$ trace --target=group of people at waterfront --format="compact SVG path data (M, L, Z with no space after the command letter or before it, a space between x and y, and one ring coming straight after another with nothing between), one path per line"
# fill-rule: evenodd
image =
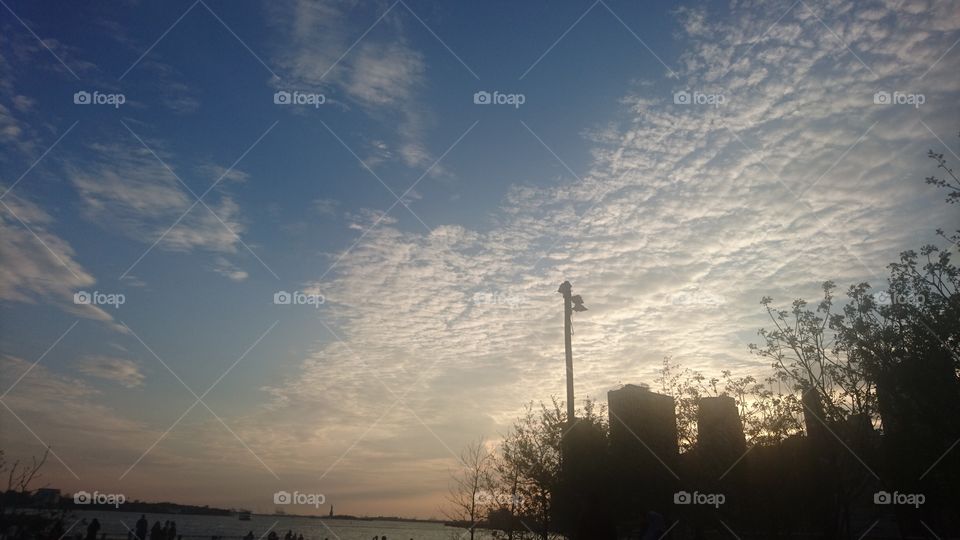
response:
M134 531L128 530L127 540L178 540L176 523L173 521L167 521L161 526L159 520L155 521L153 526L149 530L149 537L147 536L149 523L145 515L141 515L136 524ZM97 540L94 538L92 539L88 537L86 540Z
M165 521L162 526L157 520L151 528L144 514L136 523L135 530L128 529L127 540L183 540L177 533L177 529L175 521ZM105 540L107 533L101 533L101 525L98 519L94 518L88 522L86 518L82 518L78 523L79 527L73 538L77 540ZM64 531L63 519L57 519L52 527L50 538L60 540L70 531Z
M283 536L283 540L304 540L304 536L302 534L295 534L292 530L288 530L286 534ZM271 530L267 535L267 540L279 540L280 538L276 532ZM251 529L243 538L243 540L259 540L254 534ZM378 536L380 535L375 535L372 540L389 540L386 535ZM220 539L214 538L211 540L218 540ZM324 540L329 540L328 538L324 538Z
M284 536L282 540L304 540L304 537L301 532L300 534L295 534L292 530L288 530ZM279 537L276 531L271 530L267 536L267 540L279 540ZM252 531L251 530L248 534L243 537L243 540L256 540Z

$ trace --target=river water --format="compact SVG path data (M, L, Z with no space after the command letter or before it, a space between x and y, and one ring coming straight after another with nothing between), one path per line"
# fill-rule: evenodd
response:
M183 535L183 540L209 539L213 536L220 536L227 540L234 540L252 531L256 540L260 540L272 528L282 539L287 530L303 535L305 540L369 540L376 536L385 536L390 540L456 540L468 537L465 530L434 523L326 519L286 516L252 516L250 521L241 521L235 516L213 516L174 514L146 514L150 527L156 520L162 524L169 519L175 521L178 535ZM122 512L73 511L65 522L65 528L74 525L63 540L71 540L78 534L85 534L87 523L94 518L98 519L101 525L100 535L106 533L109 540L125 539L129 529L133 530L141 514ZM493 537L478 531L475 538L487 540Z

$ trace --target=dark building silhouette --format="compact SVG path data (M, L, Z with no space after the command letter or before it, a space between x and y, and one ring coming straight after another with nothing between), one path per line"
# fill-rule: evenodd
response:
M648 531L652 519L674 524L668 538L720 538L734 531L740 538L931 538L928 528L944 538L959 538L960 524L957 517L960 458L949 450L959 436L957 425L958 382L949 378L944 361L922 373L910 372L908 367L895 366L878 389L883 433L874 425L876 417L860 414L827 413L824 398L815 388L801 394L805 432L773 444L748 447L736 399L726 396L701 398L697 412L697 443L688 451L679 455L677 419L674 398L631 383L608 393L609 430L605 440L600 426L583 421L567 426L563 449L563 481L557 489L556 526L571 539L637 538ZM914 506L889 502L896 495L923 494L927 502ZM716 506L703 503L703 496L723 495L724 502Z
M572 540L608 538L614 534L613 524L617 521L611 513L610 497L608 481L611 471L609 461L597 458L608 454L608 441L600 425L586 419L578 419L567 426L562 442L561 480L556 492L557 497L554 503L554 521L559 529L564 530Z
M808 437L814 446L821 449L827 445L830 438L826 424L825 416L822 402L819 392L813 388L809 388L802 393L801 399L803 407L803 414L807 437Z
M674 494L677 488L678 437L674 398L649 391L648 387L629 384L619 389L608 391L609 432L609 445L613 470L610 482L612 489L614 512L621 524L640 521L647 512L653 510L662 514L671 510Z
M658 457L669 465L675 462L678 454L677 427L674 399L670 396L654 393L644 386L628 384L619 389L608 391L608 403L610 430L610 443L612 450L638 460L649 460Z
M746 452L746 441L735 399L727 396L704 397L699 400L697 422L698 435L697 442L698 449L707 455L711 456L728 468Z
M930 348L923 357L895 359L887 363L878 378L877 387L878 408L883 421L883 440L880 463L887 490L925 494L926 502L918 508L905 505L893 506L902 532L911 535L925 535L927 527L955 532L960 536L960 422L960 382L956 375L954 357L937 340L929 342Z

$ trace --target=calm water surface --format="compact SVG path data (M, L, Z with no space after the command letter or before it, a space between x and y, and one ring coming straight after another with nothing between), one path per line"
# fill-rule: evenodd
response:
M376 536L386 535L389 540L446 540L466 538L464 530L432 523L413 523L382 521L317 519L285 516L252 516L251 521L241 521L235 516L204 516L177 514L146 514L150 527L156 521L175 520L178 535L183 535L184 540L208 539L212 536L232 537L241 537L251 530L257 540L272 528L282 538L288 529L297 534L303 534L305 540L369 540ZM65 527L72 525L76 520L97 518L101 525L101 534L106 533L109 538L126 538L128 527L133 530L140 513L118 512L74 511L65 523ZM81 522L74 526L66 540L78 533L86 533L86 523ZM478 532L477 538L487 540L493 537Z

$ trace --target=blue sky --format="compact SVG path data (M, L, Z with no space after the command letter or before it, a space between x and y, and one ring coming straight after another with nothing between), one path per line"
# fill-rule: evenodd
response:
M939 193L922 182L933 170L927 148L957 158L960 15L946 2L768 2L700 3L566 2L484 3L374 2L42 4L4 0L0 38L0 181L4 194L0 311L4 389L3 448L22 456L51 443L58 455L44 476L56 486L270 511L277 489L322 492L344 512L436 516L457 449L480 433L496 440L527 401L563 392L558 284L568 278L591 309L576 320L577 396L601 397L619 383L650 381L663 356L712 372L726 369L763 375L767 367L746 351L763 319L760 296L815 298L821 280L883 284L884 268L901 250L936 240L933 229L956 225ZM274 304L278 290L323 296L322 306ZM124 295L121 306L77 304L77 291ZM275 92L323 95L319 106L275 103ZM474 104L480 91L524 97L522 105ZM114 96L122 105L74 103L77 92Z

